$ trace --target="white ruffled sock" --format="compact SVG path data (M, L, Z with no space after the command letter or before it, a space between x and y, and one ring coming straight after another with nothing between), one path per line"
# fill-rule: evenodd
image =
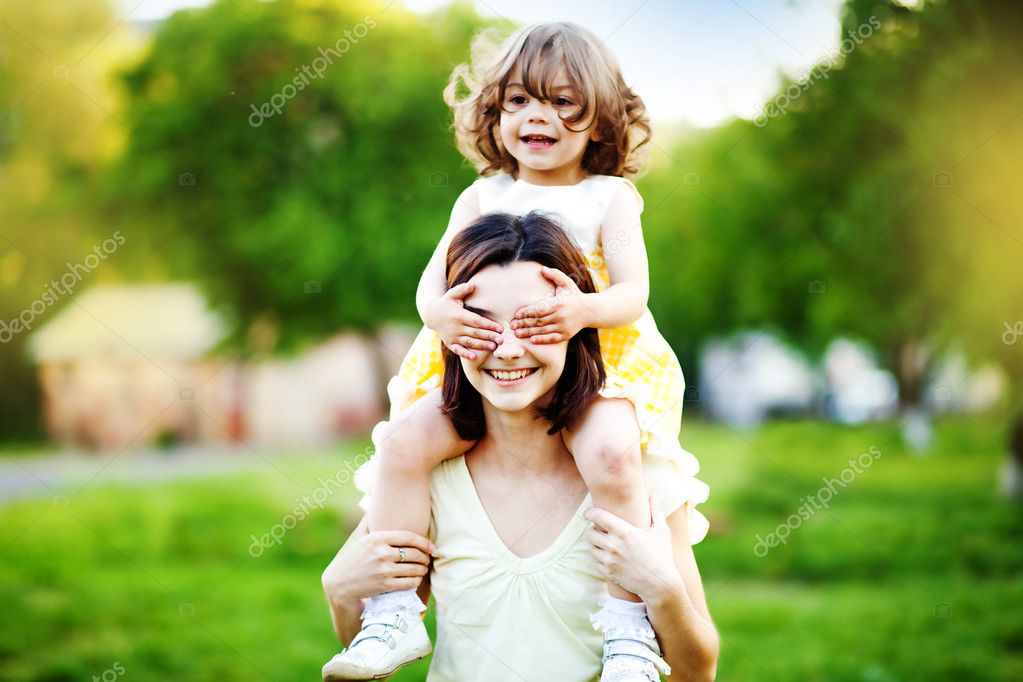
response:
M609 596L600 601L601 608L597 613L590 616L591 624L599 630L605 631L609 628L618 628L624 630L636 630L649 637L655 637L653 628L648 618L645 602L633 602Z
M383 593L369 598L366 603L363 611L362 618L373 617L399 612L405 612L417 615L425 611L426 607L418 596L416 590L400 590Z

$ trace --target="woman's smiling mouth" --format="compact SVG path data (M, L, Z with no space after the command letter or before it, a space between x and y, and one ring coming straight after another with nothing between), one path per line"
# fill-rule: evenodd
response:
M514 385L523 381L536 372L538 368L537 367L512 370L507 370L485 369L483 371L500 385L505 386Z

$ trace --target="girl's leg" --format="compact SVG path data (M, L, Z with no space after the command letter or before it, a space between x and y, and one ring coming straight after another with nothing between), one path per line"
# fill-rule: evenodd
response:
M375 484L371 494L367 524L370 532L385 530L407 530L424 536L428 533L430 517L429 479L431 472L438 464L471 448L474 443L461 440L447 416L440 411L441 393L439 389L430 393L393 421L382 424L374 434L378 460ZM326 663L321 673L325 681L377 679L388 675L403 665L428 655L432 646L420 615L426 608L414 589L383 593L366 599L362 616L362 627L348 648Z
M592 496L594 505L609 511L637 527L648 528L651 522L648 499L643 475L640 442L641 434L633 404L627 400L598 398L588 409L573 431L565 433L563 437ZM659 680L657 669L670 676L670 669L661 657L661 651L647 613L646 604L636 595L609 581L609 596L598 612L590 616L591 623L604 632L604 659L601 681L620 680Z
M377 443L378 469L367 516L369 532L385 530L405 530L426 536L430 519L429 477L433 469L445 460L463 453L473 446L473 442L461 440L449 418L440 411L441 401L441 389L435 389L394 420L384 424Z
M641 434L633 404L625 399L597 398L586 411L574 429L563 431L563 438L591 494L594 505L610 512L639 528L648 528L651 522L646 486L643 476L640 442ZM614 583L608 583L610 597L636 602L641 601L639 597Z

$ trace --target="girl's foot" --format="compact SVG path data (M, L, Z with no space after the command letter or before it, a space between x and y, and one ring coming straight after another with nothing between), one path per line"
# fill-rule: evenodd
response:
M433 651L425 626L418 614L407 610L384 615L368 616L363 619L362 628L352 641L350 646L335 656L323 666L322 675L324 682L333 682L341 680L361 680L386 678L403 665L422 659Z
M604 651L602 659L603 667L600 682L660 682L659 672L666 676L670 675L671 669L661 656L661 651L655 637L650 637L648 631L640 629L609 627L604 632Z

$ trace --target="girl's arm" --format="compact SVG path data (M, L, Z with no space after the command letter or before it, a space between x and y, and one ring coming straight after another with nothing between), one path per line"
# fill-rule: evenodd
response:
M446 279L445 275L447 251L452 238L467 225L480 216L478 197L475 187L471 185L460 194L453 207L447 228L435 249L422 275L417 288L416 305L420 316L426 327L434 328L430 307L446 293Z
M601 227L601 241L611 285L602 292L583 294L565 273L549 268L543 268L543 274L555 287L555 295L544 300L517 310L512 326L519 338L527 338L533 343L557 343L567 340L584 328L611 329L628 325L640 318L645 311L649 293L648 264L640 221L642 199L630 181L618 186Z
M633 323L643 315L647 305L649 294L649 270L640 218L642 200L631 182L620 183L612 200L601 228L601 242L611 285L603 292L586 295L584 302L589 316L587 327L606 329L621 327Z
M418 312L425 325L437 333L444 345L459 356L472 360L476 359L475 350L494 350L502 341L502 326L465 309L462 300L472 292L474 285L465 283L451 289L446 289L445 269L448 249L452 238L480 215L478 197L475 187L470 185L456 200L447 228L423 272L417 289L416 302Z

